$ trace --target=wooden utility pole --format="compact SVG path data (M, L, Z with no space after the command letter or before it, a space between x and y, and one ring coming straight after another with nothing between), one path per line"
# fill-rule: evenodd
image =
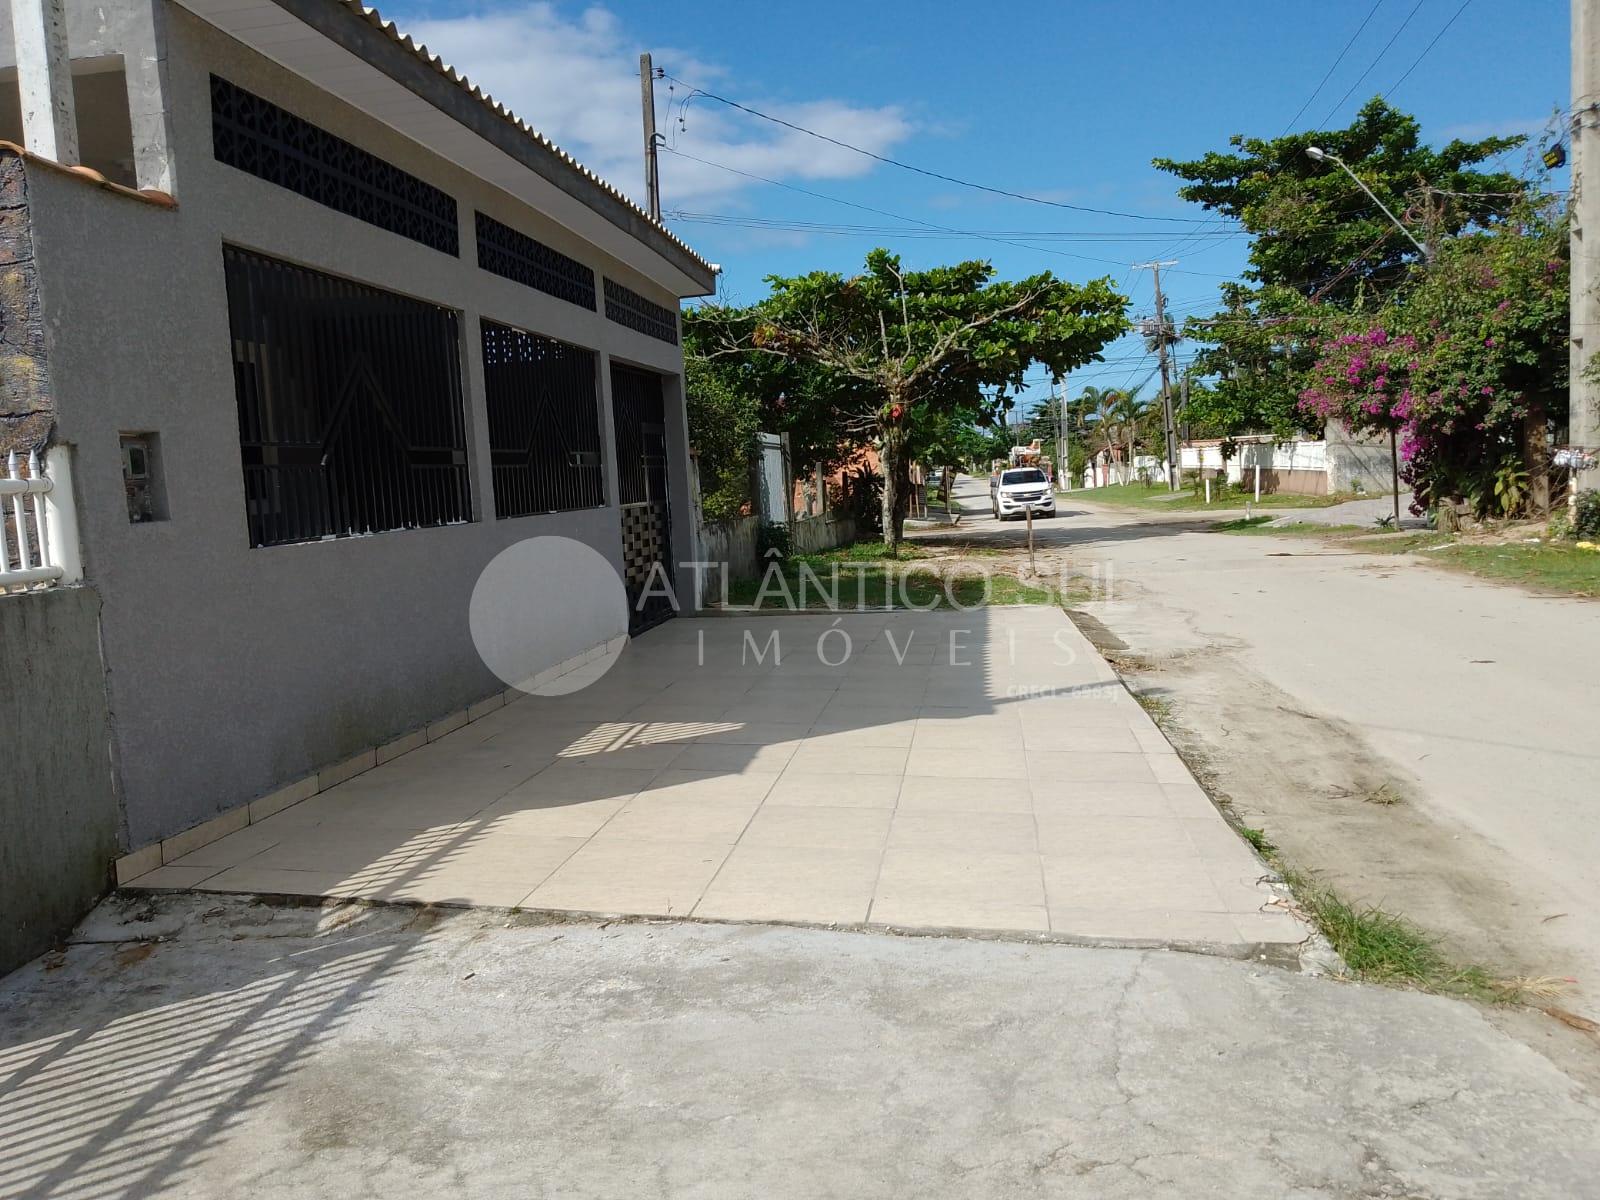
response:
M1169 491L1176 491L1178 486L1176 471L1176 447L1170 381L1170 371L1167 348L1167 330L1163 295L1159 275L1161 267L1176 265L1176 259L1135 265L1137 269L1152 269L1156 311L1156 332L1164 425L1164 443Z
M653 86L656 74L650 53L642 53L640 58L641 95L644 138L645 177L648 214L657 221L661 221L661 210L658 165L658 141Z
M1571 188L1570 225L1569 445L1592 451L1600 447L1600 386L1585 377L1584 370L1591 363L1593 348L1600 343L1600 0L1571 0L1572 78L1571 82L1570 151ZM1580 473L1578 487L1600 487L1600 467ZM1592 247L1587 235L1595 234Z

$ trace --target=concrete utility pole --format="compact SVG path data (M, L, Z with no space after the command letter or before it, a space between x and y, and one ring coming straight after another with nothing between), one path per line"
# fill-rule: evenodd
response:
M1156 325L1164 425L1164 441L1169 491L1177 491L1176 445L1170 382L1164 301L1159 278L1160 267L1176 265L1177 259L1136 264L1136 269L1152 269L1156 311Z
M1569 362L1569 444L1580 449L1600 450L1600 386L1584 377L1584 372L1600 339L1600 0L1572 0L1572 65L1570 135L1571 200L1570 247L1571 252ZM1579 474L1578 487L1600 487L1600 467ZM1595 234L1592 244L1586 234Z
M1179 412L1183 414L1184 420L1184 426L1183 441L1191 441L1190 430L1190 424L1187 416L1189 403L1190 383L1190 370L1186 369L1181 379Z
M29 152L66 165L79 164L79 146L63 0L12 0L11 11L24 146Z
M653 86L656 74L650 53L643 53L640 58L641 93L644 139L645 177L649 216L660 222L661 210L658 165L658 141Z

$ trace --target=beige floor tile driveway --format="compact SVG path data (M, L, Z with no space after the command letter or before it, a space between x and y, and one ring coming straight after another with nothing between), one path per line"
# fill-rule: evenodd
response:
M1138 704L1059 609L1008 606L967 612L678 618L634 641L605 676L568 697L530 697L160 868L133 885L652 916L1029 933L1118 940L1237 945L1302 941L1306 929L1281 906L1262 865L1229 828Z

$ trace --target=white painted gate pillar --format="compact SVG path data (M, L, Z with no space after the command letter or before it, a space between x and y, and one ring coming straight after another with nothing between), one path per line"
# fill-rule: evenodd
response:
M11 6L24 144L29 152L67 165L76 165L80 158L63 0L12 0Z

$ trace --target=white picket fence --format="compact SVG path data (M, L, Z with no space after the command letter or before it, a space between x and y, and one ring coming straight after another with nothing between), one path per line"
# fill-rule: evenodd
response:
M82 578L78 560L76 521L71 508L70 470L64 448L51 454L50 470L42 470L37 453L28 454L25 475L21 469L22 463L14 452L8 455L0 482L0 594L52 586Z

